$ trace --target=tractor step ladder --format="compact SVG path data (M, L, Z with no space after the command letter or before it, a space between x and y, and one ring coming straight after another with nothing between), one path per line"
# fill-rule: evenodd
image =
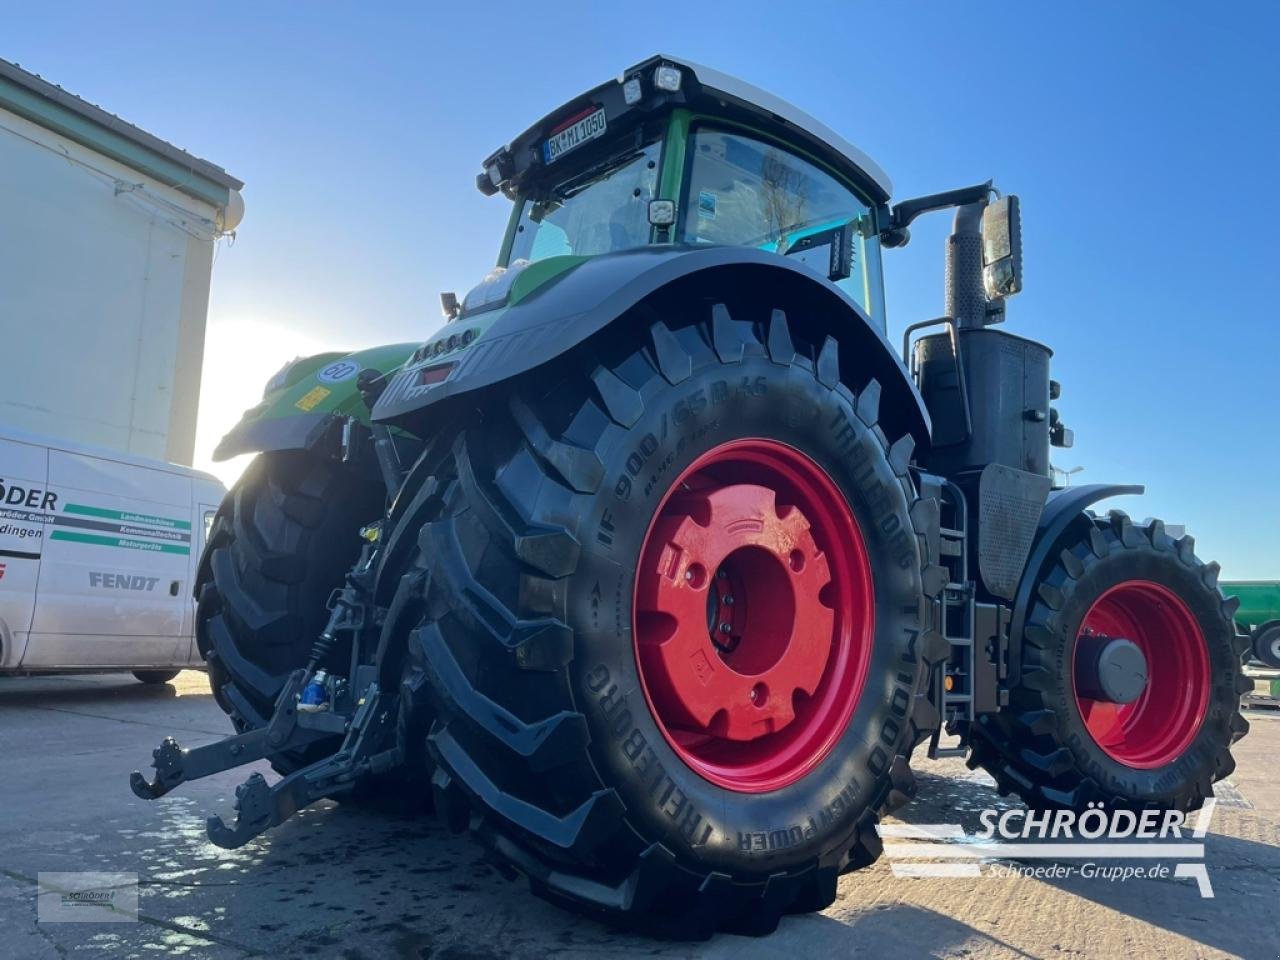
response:
M938 622L941 631L950 648L949 659L932 679L936 685L934 702L940 705L943 723L949 728L958 721L966 725L975 719L974 679L975 675L975 584L968 577L968 507L963 491L956 484L943 480L940 497L941 519L939 553L949 576L939 599ZM929 758L963 756L968 752L965 746L943 748L939 746L941 727L932 736L929 747Z

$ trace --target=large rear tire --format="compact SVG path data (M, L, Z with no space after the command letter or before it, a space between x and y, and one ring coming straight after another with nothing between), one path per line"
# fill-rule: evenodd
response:
M935 718L920 692L930 663L942 656L924 583L940 584L923 535L935 505L917 499L909 472L910 438L890 443L877 425L879 387L873 380L856 395L840 382L837 342L800 343L780 310L747 323L716 307L712 322L656 323L639 342L615 344L607 355L566 362L557 383L518 383L462 431L432 484L440 518L425 525L396 602L421 604L424 615L408 637L408 656L425 677L437 718L432 731L437 809L456 827L469 826L497 859L527 876L535 893L561 904L682 938L707 936L719 928L767 934L785 912L819 910L834 900L837 876L878 858L877 815L914 790L905 758ZM731 588L751 618L736 617L723 600Z
M1171 539L1158 519L1140 527L1118 510L1103 518L1082 514L1068 543L1041 578L1024 633L1020 682L1011 690L1010 705L993 716L983 717L973 729L970 768L981 765L993 775L1002 791L1017 793L1031 806L1082 809L1094 802L1120 807L1196 809L1212 794L1212 784L1235 769L1229 747L1249 729L1239 710L1240 696L1250 686L1240 667L1246 640L1237 634L1232 616L1236 607L1217 588L1217 566L1197 559L1192 538ZM1139 685L1115 698L1095 682L1101 650L1114 638L1137 648ZM1123 688L1127 666L1120 657L1113 662Z
M314 641L327 622L326 601L359 555L359 528L383 513L384 488L375 475L304 450L260 453L226 497L215 518L197 580L197 644L207 662L212 695L240 732L263 726L272 714L274 702L290 672L306 664ZM274 755L272 765L285 774L323 755L323 743L312 748Z

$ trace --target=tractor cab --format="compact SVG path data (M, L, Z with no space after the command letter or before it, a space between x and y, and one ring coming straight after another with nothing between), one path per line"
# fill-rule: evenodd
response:
M705 67L657 55L553 111L487 160L476 184L485 194L505 193L515 204L496 272L508 285L527 264L555 257L585 258L656 244L748 246L796 259L839 286L884 330L883 288L878 237L891 187L885 174L864 154L817 120L759 88ZM480 290L467 306L489 299Z

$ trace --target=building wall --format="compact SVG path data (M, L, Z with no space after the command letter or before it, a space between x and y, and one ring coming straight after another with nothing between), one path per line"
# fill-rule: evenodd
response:
M0 110L0 424L188 465L192 460L212 256L214 208L10 113Z

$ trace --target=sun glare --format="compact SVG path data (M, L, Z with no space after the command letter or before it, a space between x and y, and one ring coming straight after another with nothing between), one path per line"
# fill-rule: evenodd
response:
M220 440L240 419L244 411L260 401L265 384L283 364L296 357L341 348L341 344L324 344L294 329L267 322L244 319L209 324L206 335L194 461L195 468L212 473L230 488L253 457L247 454L216 464L212 459L213 450Z

